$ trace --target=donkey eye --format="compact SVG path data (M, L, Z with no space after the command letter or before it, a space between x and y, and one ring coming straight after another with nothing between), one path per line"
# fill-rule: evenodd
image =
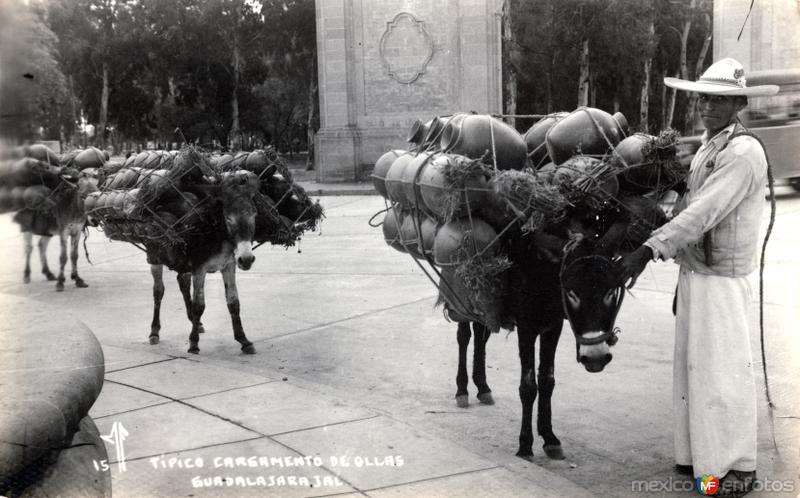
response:
M566 294L567 299L570 304L572 308L578 308L580 305L581 300L578 296L573 290L569 290Z
M607 292L603 298L603 304L608 307L609 307L613 304L616 292L616 289L612 289Z

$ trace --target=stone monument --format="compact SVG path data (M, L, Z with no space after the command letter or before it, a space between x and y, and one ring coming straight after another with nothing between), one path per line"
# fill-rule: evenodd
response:
M407 148L406 137L413 121L461 111L497 113L502 111L501 90L501 53L500 22L501 0L442 0L434 2L423 0L316 0L316 18L321 126L315 140L315 165L318 180L326 182L358 180L368 175L376 159L390 148Z
M715 61L725 57L731 57L741 62L747 71L780 70L800 68L800 0L760 0L754 3L750 18L744 24L751 4L751 0L714 0L713 7L714 30L713 35L714 57ZM737 38L743 25L744 29L739 40Z

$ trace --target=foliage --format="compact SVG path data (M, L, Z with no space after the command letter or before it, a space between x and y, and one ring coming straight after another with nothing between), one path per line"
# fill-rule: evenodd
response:
M645 128L638 123L641 88L645 79L643 69L645 60L652 57L649 118L651 130L670 126L663 120L666 104L662 99L663 76L674 76L680 71L682 35L686 22L690 22L686 40L686 56L693 71L705 37L711 33L711 0L506 0L511 2L513 43L517 48L512 55L518 82L517 114L547 114L557 111L574 109L577 105L580 53L583 40L589 39L589 105L613 112L619 110L627 117L633 128ZM677 112L671 126L683 130L685 117ZM685 107L686 101L681 94L676 108ZM655 31L651 35L651 23Z
M24 139L40 138L39 127L45 137L58 137L62 127L69 134L71 126L69 93L66 79L56 58L56 37L44 22L44 12L36 6L19 0L0 0L0 98L3 104L1 131L3 136Z

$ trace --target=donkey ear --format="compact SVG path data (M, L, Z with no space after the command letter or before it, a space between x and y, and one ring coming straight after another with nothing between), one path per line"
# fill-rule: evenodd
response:
M608 257L612 257L616 254L624 239L630 222L627 220L621 220L614 223L598 241L595 246L594 253Z

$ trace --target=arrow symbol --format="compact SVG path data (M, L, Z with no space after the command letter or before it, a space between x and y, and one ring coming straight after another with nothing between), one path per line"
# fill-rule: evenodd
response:
M125 459L124 445L124 441L129 434L128 432L120 422L114 422L110 432L108 435L100 435L101 439L115 446L119 472L123 472L127 470Z

